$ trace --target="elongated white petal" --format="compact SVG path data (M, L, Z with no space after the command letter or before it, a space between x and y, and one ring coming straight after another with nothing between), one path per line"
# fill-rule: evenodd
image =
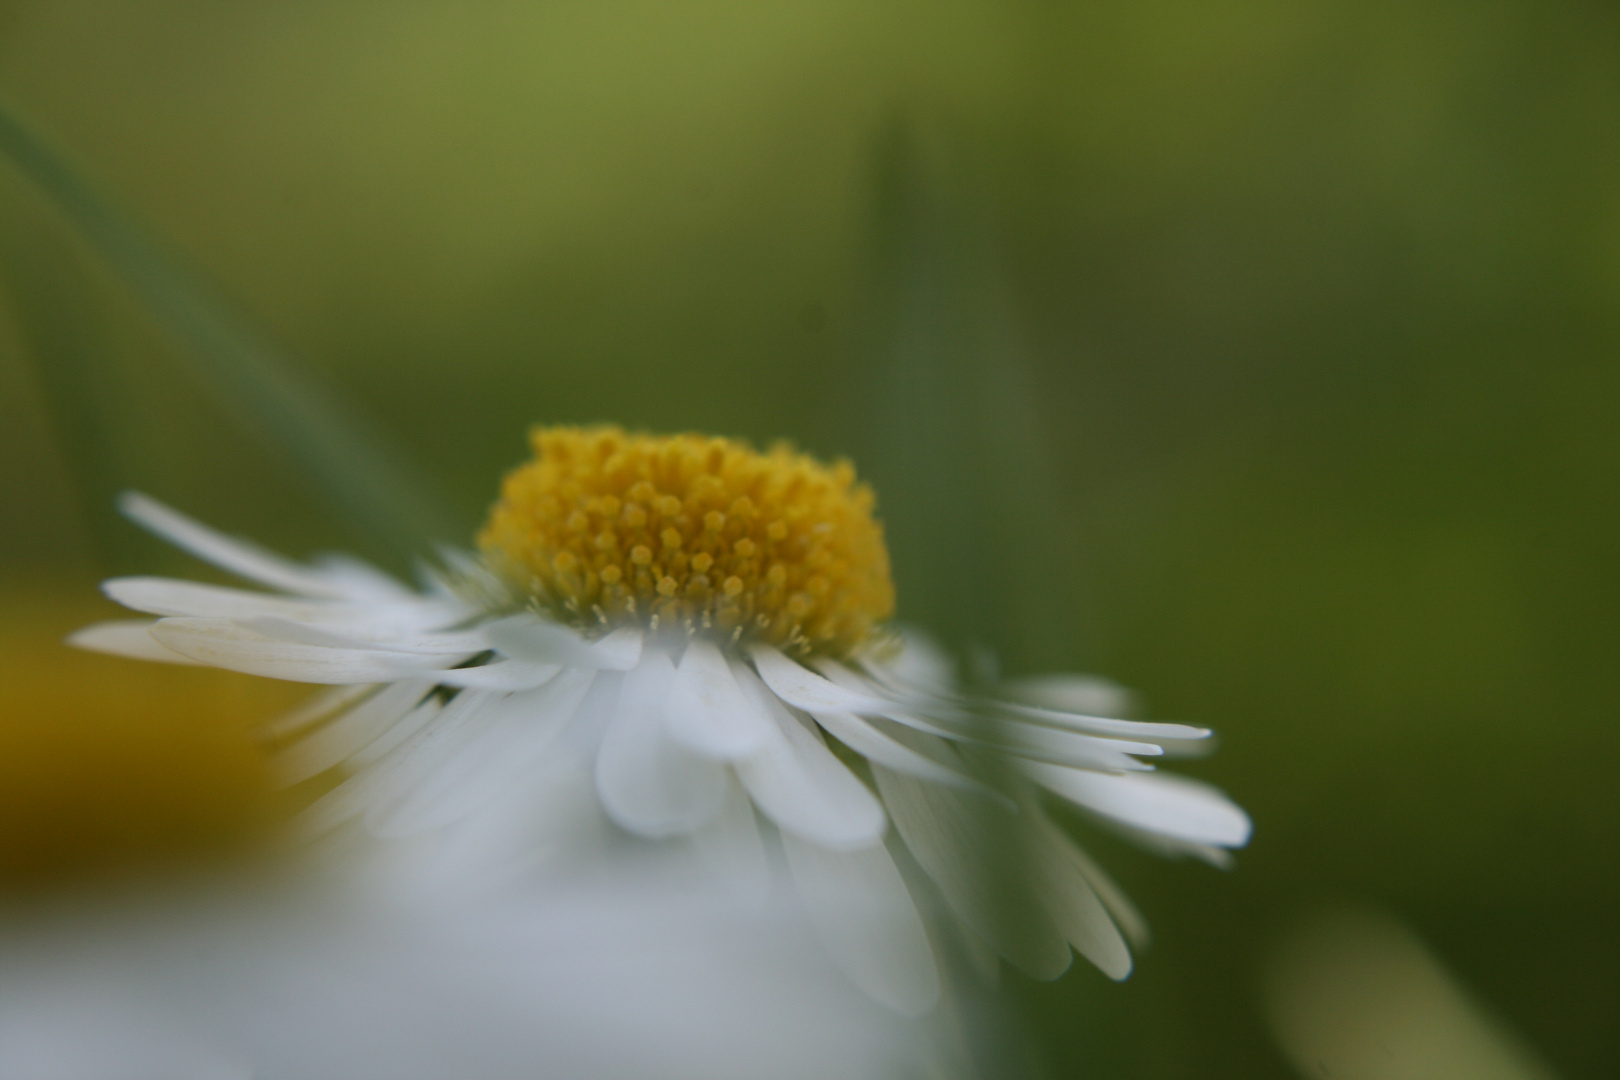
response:
M275 616L263 616L236 621L240 626L276 640L328 647L370 649L426 655L469 655L489 650L489 643L481 629L443 633L425 633L394 630L385 630L375 633L356 632L303 623Z
M882 731L865 719L846 713L815 713L815 720L837 739L870 761L917 778L979 791L991 795L991 789L959 769L954 769L916 751Z
M896 829L919 864L940 889L948 905L969 928L1030 977L1048 981L1062 974L1071 963L1070 943L1043 905L1034 904L1016 877L1020 861L1017 850L1007 851L1008 840L1020 838L1021 818L985 799L980 799L874 765L873 772ZM989 854L1008 858L1015 876L999 873Z
M896 655L884 655L881 659L871 656L861 659L861 666L875 676L881 684L908 694L917 692L942 694L951 693L957 682L954 658L934 640L913 628L902 628L901 636L902 647Z
M440 685L495 690L517 691L532 689L545 683L556 676L563 668L555 664L537 664L524 661L507 660L475 667L451 669L440 674L436 680Z
M291 746L277 753L271 760L272 771L283 784L292 785L317 775L337 765L376 739L413 709L433 686L431 682L413 680L396 683L382 690L363 703Z
M846 852L878 844L886 826L884 810L872 792L813 734L747 669L738 664L733 670L739 682L773 725L773 735L758 752L735 763L736 773L758 806L780 829L825 847Z
M960 737L965 741L995 748L1021 758L1081 768L1117 771L1147 771L1152 767L1135 760L1133 756L1160 756L1163 750L1156 744L1113 739L1048 728L1002 721L979 724Z
M448 625L467 616L465 604L434 599L359 602L301 599L212 585L154 577L124 577L105 581L101 588L108 597L133 610L164 616L242 619L271 616L326 626L385 629L401 632L418 632Z
M378 761L387 761L407 742L432 723L443 710L443 703L437 696L429 696L397 723L390 731L357 754L353 760L360 767L353 774L302 810L294 820L294 829L308 838L314 838L359 818L374 801L384 776L373 767Z
M783 847L797 889L814 924L841 968L857 986L881 1004L905 1016L920 1016L932 1010L939 1000L940 984L934 956L914 903L888 851L881 845L854 852L832 852L784 833Z
M65 639L67 644L86 650L135 659L182 665L198 665L200 661L175 651L160 643L150 632L158 623L151 620L110 620L88 626L74 632Z
M1159 756L1163 751L1157 744L1109 738L1011 719L976 717L964 702L931 694L914 692L908 700L885 703L883 707L869 711L919 731L961 743L991 747L1020 757L1112 771L1144 771L1150 768L1129 755ZM853 694L876 694L873 682L836 661L824 660L818 664L830 681Z
M765 900L771 885L770 869L753 805L746 792L735 778L727 776L726 795L719 812L712 821L692 834L690 839L699 856L743 902L756 904Z
M228 620L176 618L160 620L150 632L162 645L191 659L226 669L291 681L325 684L377 683L422 676L429 672L453 666L472 655L423 656L377 650L334 648L281 641L263 636Z
M494 706L508 696L499 692L466 690L448 703L435 718L388 756L369 767L363 775L372 777L373 787L362 817L365 826L374 836L395 837L413 834L421 827L411 814L399 812L409 808L412 798L433 774L462 752L496 721Z
M1108 736L1117 736L1158 742L1162 740L1202 740L1211 736L1211 730L1181 724L1132 721L1074 713L1009 702L995 702L990 704L990 709L1026 721L1062 729Z
M484 630L491 645L500 652L515 659L605 670L627 671L635 667L641 656L642 633L631 628L623 628L593 642L572 629L531 616L515 616L489 624Z
M822 711L884 714L895 707L894 703L873 694L862 694L840 686L798 664L773 647L762 644L750 645L749 652L760 677L775 695L788 704L812 713Z
M421 780L394 812L393 827L402 832L411 833L443 827L459 820L496 798L511 784L528 776L579 708L598 673L582 669L563 669L555 678L535 689L513 694L490 704L488 722L458 753Z
M1027 877L1029 886L1074 948L1112 979L1121 980L1128 976L1133 966L1128 946L1073 854L1073 843L1034 806L1026 808L1029 855L1021 869Z
M727 778L722 766L677 744L665 733L661 712L677 675L673 663L664 651L654 650L644 653L640 663L626 676L613 718L604 735L595 763L597 789L605 812L617 825L639 835L656 838L689 833L711 819L719 810L724 798Z
M346 761L346 765L358 771L384 758L434 721L445 706L445 700L437 695L428 695L418 705L365 746L355 751Z
M119 508L127 516L152 532L205 561L245 578L297 595L341 599L349 597L351 593L321 574L242 539L229 537L143 494L129 491L119 498Z
M1163 773L1117 776L1030 762L1022 769L1040 784L1083 807L1139 829L1192 843L1226 847L1241 847L1248 841L1252 827L1248 816L1217 789L1189 778Z
M1134 705L1130 691L1116 683L1097 677L1064 673L1006 679L999 686L1000 691L1012 700L1043 708L1098 717L1129 717Z
M768 717L745 697L718 646L704 638L692 639L681 661L665 707L664 720L669 736L692 751L719 760L734 760L757 751L772 734Z
M1114 880L1077 844L1070 842L1067 846L1068 855L1078 866L1129 943L1138 948L1144 948L1151 940L1151 931L1144 917Z
M276 740L292 735L353 705L376 689L374 685L359 684L334 687L317 692L299 706L264 724L260 729L261 736L268 740Z

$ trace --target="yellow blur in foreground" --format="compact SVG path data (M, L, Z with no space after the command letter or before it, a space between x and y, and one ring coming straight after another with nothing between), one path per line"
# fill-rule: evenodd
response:
M87 654L63 645L60 638L87 614L83 587L8 589L0 620L0 890L37 886L227 854L252 841L274 817L278 802L264 767L264 754L252 739L252 727L298 699L302 689L210 669L154 665Z
M1363 910L1344 909L1319 915L1282 940L1273 952L1266 979L1266 1012L1276 1040L1301 1076L1314 1080L1436 1080L1461 1077L1470 1080L1554 1080L1554 1074L1518 1039L1465 990L1422 942L1395 920Z

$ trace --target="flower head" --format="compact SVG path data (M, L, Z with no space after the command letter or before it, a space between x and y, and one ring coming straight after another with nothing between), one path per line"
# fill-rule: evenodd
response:
M698 435L652 436L602 428L539 428L532 433L535 459L510 473L477 543L491 566L520 595L582 630L637 623L695 633L709 630L722 639L760 641L798 653L845 655L861 646L893 612L894 594L882 531L872 515L874 497L846 461L829 467L782 444L763 454L738 441Z
M929 937L885 840L889 824L943 899L970 950L1000 954L1038 978L1057 977L1075 948L1116 979L1126 975L1141 920L1101 870L1043 812L1043 789L1151 846L1217 860L1249 837L1248 817L1212 787L1155 771L1145 761L1208 737L1207 729L1118 719L1095 683L1066 677L1016 684L990 696L963 693L944 657L920 637L884 631L894 597L871 494L845 465L827 467L783 448L761 455L738 443L692 435L658 438L606 428L538 430L535 461L511 473L479 541L484 559L467 559L417 592L349 559L301 565L220 535L141 496L124 504L135 519L203 558L278 591L274 595L142 577L107 582L108 595L158 621L91 626L74 639L86 647L335 686L277 729L310 731L280 755L283 777L294 782L342 766L352 774L305 812L312 831L356 824L378 836L436 835L452 849L540 853L621 832L653 840L687 839L693 851L757 879L768 874L763 838L777 836L795 884L841 966L871 995L903 1012L927 1011L939 992ZM992 836L1010 839L1018 857L1016 889L996 879Z

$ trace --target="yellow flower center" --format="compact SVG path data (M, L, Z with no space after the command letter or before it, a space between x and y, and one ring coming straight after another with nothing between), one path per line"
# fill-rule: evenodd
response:
M736 640L747 636L802 653L847 654L893 611L894 593L882 530L873 515L874 496L844 460L828 466L781 444L762 454L741 441L691 434L660 436L627 433L618 427L536 428L530 435L536 458L509 473L478 542L491 566L510 584L579 626L612 625L635 619L694 632L709 628Z

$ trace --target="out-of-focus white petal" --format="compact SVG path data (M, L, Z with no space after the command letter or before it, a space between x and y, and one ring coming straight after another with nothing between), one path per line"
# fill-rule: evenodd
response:
M433 686L431 682L412 680L394 683L343 715L278 753L271 760L272 771L283 784L292 785L317 775L337 765L375 740L414 708Z
M870 761L918 778L979 791L987 794L991 791L981 782L958 769L954 769L914 750L882 731L866 720L853 714L829 712L814 714L815 718L830 734Z
M418 782L394 813L395 828L411 834L445 826L484 806L508 786L539 766L541 758L580 707L598 674L592 670L564 669L557 677L535 689L496 699L489 706L485 725L456 754Z
M714 870L721 882L745 903L762 903L770 888L770 869L755 811L749 797L735 777L727 777L725 799L714 819L691 835L691 840L701 859Z
M100 622L75 631L65 639L66 643L81 649L134 659L182 665L199 665L201 661L176 652L157 641L149 631L158 624L152 620L133 620L125 619Z
M419 655L371 649L337 648L282 641L251 631L229 620L176 618L160 620L150 632L162 645L192 659L218 667L277 679L322 684L375 683L422 676L429 672L452 667L473 654Z
M1129 943L1139 949L1145 947L1151 940L1151 931L1144 917L1114 880L1077 844L1070 842L1065 845L1067 853L1080 869Z
M783 830L830 849L848 851L878 844L886 825L883 808L871 791L813 734L747 669L738 664L734 670L740 685L773 725L773 735L759 751L735 764L738 777L764 813Z
M844 688L809 670L768 645L754 644L748 650L760 677L775 695L788 704L812 713L823 711L884 714L894 708L894 704L873 694L863 694Z
M839 964L855 984L881 1004L905 1016L921 1016L937 1005L940 989L938 973L931 947L914 903L888 851L881 844L856 852L832 852L784 833L783 846L799 894L811 919Z
M988 846L1016 834L1022 823L1018 816L992 803L874 765L873 772L895 827L918 863L940 889L949 907L972 931L1032 978L1049 981L1061 975L1071 965L1071 944L1043 906L1032 904L1020 882L993 875L985 857Z
M372 684L339 685L317 692L300 705L269 721L261 727L260 732L265 739L274 740L290 736L332 716L363 698L375 689Z
M354 596L352 591L325 575L268 551L247 540L227 536L143 494L128 491L118 499L119 510L143 527L203 560L240 576L296 595L345 599Z
M1132 959L1127 944L1074 856L1074 844L1034 806L1027 808L1025 814L1029 819L1025 835L1031 849L1025 870L1032 890L1072 946L1111 979L1124 980L1132 970Z
M745 697L718 646L700 636L689 643L682 658L665 707L664 720L670 736L690 750L719 760L732 760L756 752L772 734L767 717Z
M1134 711L1133 696L1129 690L1109 680L1091 676L1064 673L1013 678L1002 681L997 689L1008 698L1038 707L1098 717L1129 717Z
M260 616L236 621L240 626L276 640L335 648L379 649L412 654L469 656L489 650L489 643L481 629L439 633L410 632L389 628L370 633L349 628L338 630L323 626L299 622L277 616Z
M1180 724L1132 721L1055 710L1012 702L995 702L989 710L1035 724L1099 735L1133 738L1157 742L1168 740L1181 741L1206 739L1212 734L1211 730Z
M528 615L519 615L496 621L483 629L490 644L500 652L515 659L605 670L627 671L635 667L640 658L642 646L642 633L632 628L622 628L596 640L587 639L572 629Z
M270 616L323 625L411 632L435 629L466 617L469 608L458 601L423 599L362 602L302 599L198 583L154 577L127 577L106 580L101 586L106 596L133 610L164 616L242 619Z
M508 660L480 666L450 669L435 677L439 685L495 690L518 691L532 689L547 682L564 669L558 664L537 664L524 661Z
M619 826L639 835L654 838L689 833L713 817L720 810L728 780L721 764L691 752L668 737L663 724L663 707L677 678L674 664L663 650L649 650L625 679L614 715L604 735L595 763L596 786L605 811Z
M1248 816L1216 788L1195 780L1162 772L1127 776L1109 775L1030 762L1020 768L1045 787L1087 809L1133 827L1191 843L1227 847L1242 847L1248 841L1252 827Z

